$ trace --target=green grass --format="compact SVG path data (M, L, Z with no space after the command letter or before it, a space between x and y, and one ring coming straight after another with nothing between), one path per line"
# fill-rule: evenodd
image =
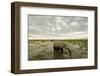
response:
M54 43L61 44L65 44L67 48L68 47L70 50L71 48L72 55L70 56L69 57L68 52L64 52L64 54L62 55L64 55L63 59L75 59L86 58L88 57L88 40L84 39L85 40L79 39L81 40L28 40L28 60L51 60L55 58L54 55L54 51L53 47ZM59 57L59 59L62 59L62 58Z

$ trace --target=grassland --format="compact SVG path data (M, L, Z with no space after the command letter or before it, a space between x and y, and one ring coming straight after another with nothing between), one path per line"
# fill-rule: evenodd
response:
M28 60L50 60L55 59L54 54L54 47L53 49L54 43L61 44L65 44L66 46L64 47L68 47L71 51L72 55L70 57L68 52L66 49L65 52L63 54L63 58L58 57L60 58L58 59L74 59L87 58L88 56L88 40L84 39L84 40L79 39L81 40L28 40Z

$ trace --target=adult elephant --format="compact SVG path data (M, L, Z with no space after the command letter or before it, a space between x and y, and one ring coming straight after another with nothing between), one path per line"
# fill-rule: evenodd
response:
M71 50L67 47L63 41L54 41L53 45L54 53L54 58L57 59L63 59L64 57L64 53L67 52L70 57L71 55Z

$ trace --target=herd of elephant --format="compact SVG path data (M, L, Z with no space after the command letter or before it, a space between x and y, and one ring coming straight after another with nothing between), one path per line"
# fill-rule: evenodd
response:
M72 54L72 53L71 49L67 47L64 43L54 43L53 45L54 53L54 57L55 59L64 58L64 52L67 52L70 57Z

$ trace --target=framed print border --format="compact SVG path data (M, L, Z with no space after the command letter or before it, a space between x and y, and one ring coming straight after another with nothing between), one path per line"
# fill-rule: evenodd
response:
M55 4L40 3L36 3L20 2L14 2L12 3L11 4L11 72L16 74L29 73L33 73L48 72L52 72L61 71L65 71L80 70L93 69L97 69L97 7L91 6L87 6L71 5ZM20 8L23 6L32 7L36 7L55 8L60 9L58 8L63 9L72 9L77 10L75 9L84 10L93 10L94 12L94 27L95 25L94 30L94 52L95 50L94 57L94 65L86 66L80 66L76 67L78 66L72 67L68 67L54 68L38 69L33 69L21 70L20 67L20 31L21 33L20 28Z

